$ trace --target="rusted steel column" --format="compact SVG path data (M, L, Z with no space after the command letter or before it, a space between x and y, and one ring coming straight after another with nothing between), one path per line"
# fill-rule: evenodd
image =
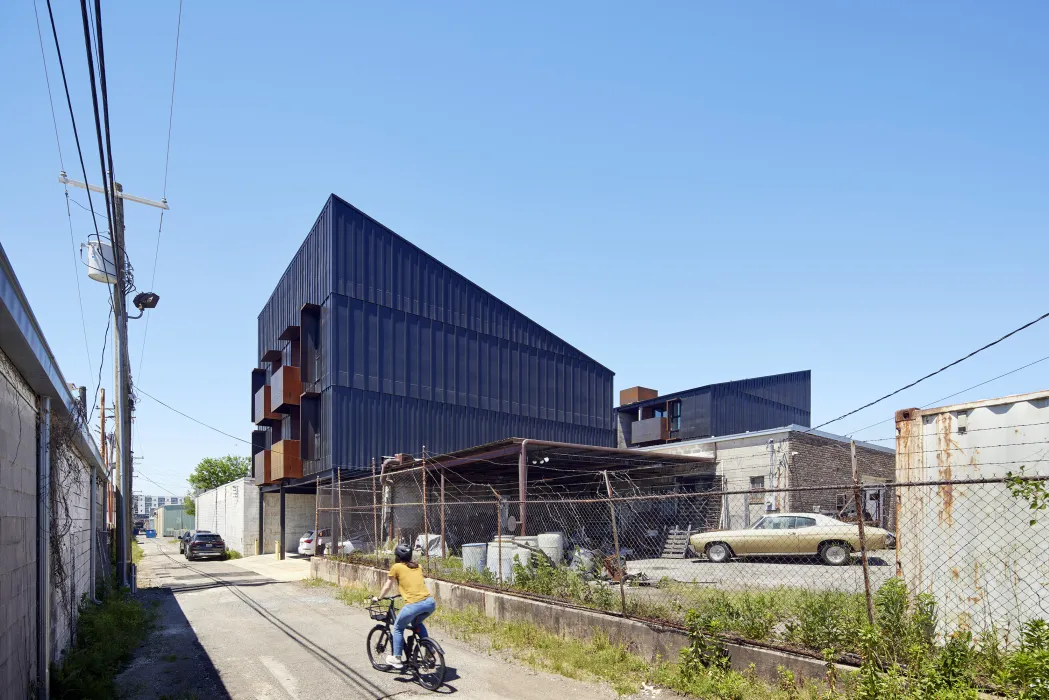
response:
M526 439L522 441L520 448L518 469L519 485L519 507L520 535L524 537L527 533L527 525L526 510L528 475L527 452L527 446L529 441Z

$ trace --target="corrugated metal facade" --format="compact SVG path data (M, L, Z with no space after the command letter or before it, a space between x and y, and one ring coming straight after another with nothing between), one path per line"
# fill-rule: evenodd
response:
M809 427L811 418L811 371L802 371L734 381L700 387L617 408L616 412L637 413L641 407L664 407L668 401L681 400L681 428L673 437L679 440L685 440L736 434L777 428L793 424Z
M309 437L319 428L313 447L303 447L305 474L337 466L368 468L371 459L400 452L448 452L508 437L524 437L606 446L615 444L611 418L612 372L350 205L333 195L259 316L259 367L270 368L260 357L269 350L281 350L284 364L298 364L290 342L278 338L289 325L299 325L304 303L320 306L316 390L319 416L310 418ZM283 435L292 435L291 416L283 420Z

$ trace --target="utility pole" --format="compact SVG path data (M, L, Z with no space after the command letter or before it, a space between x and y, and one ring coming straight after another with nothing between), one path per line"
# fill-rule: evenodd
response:
M117 395L114 402L120 485L117 501L117 568L120 585L127 588L130 583L130 555L132 483L133 459L131 445L131 384L127 327L128 319L125 296L127 265L124 232L124 214L123 203L125 199L163 209L169 209L165 199L158 202L125 194L120 183L110 180L113 209L111 232L115 281L113 287L115 386ZM104 188L69 179L63 171L58 178L60 183L105 194ZM135 302L140 311L155 307L158 297L151 293L136 296Z

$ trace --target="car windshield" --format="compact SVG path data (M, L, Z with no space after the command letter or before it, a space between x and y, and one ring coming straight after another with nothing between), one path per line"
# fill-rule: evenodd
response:
M221 537L216 534L197 534L194 538L195 541L202 542L212 542L221 541Z
M307 531L303 536L303 538L310 538L314 535L314 531Z

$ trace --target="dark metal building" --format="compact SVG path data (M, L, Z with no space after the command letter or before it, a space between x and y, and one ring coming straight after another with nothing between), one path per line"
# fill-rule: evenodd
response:
M638 386L620 392L620 406L615 409L618 447L630 447L728 435L777 428L794 424L809 427L811 418L811 370L801 371L708 385L661 396L654 390Z
M257 483L270 483L338 469L370 469L371 460L401 452L444 453L514 436L611 447L616 439L611 417L613 372L333 194L258 317L258 365L252 372L253 447Z

